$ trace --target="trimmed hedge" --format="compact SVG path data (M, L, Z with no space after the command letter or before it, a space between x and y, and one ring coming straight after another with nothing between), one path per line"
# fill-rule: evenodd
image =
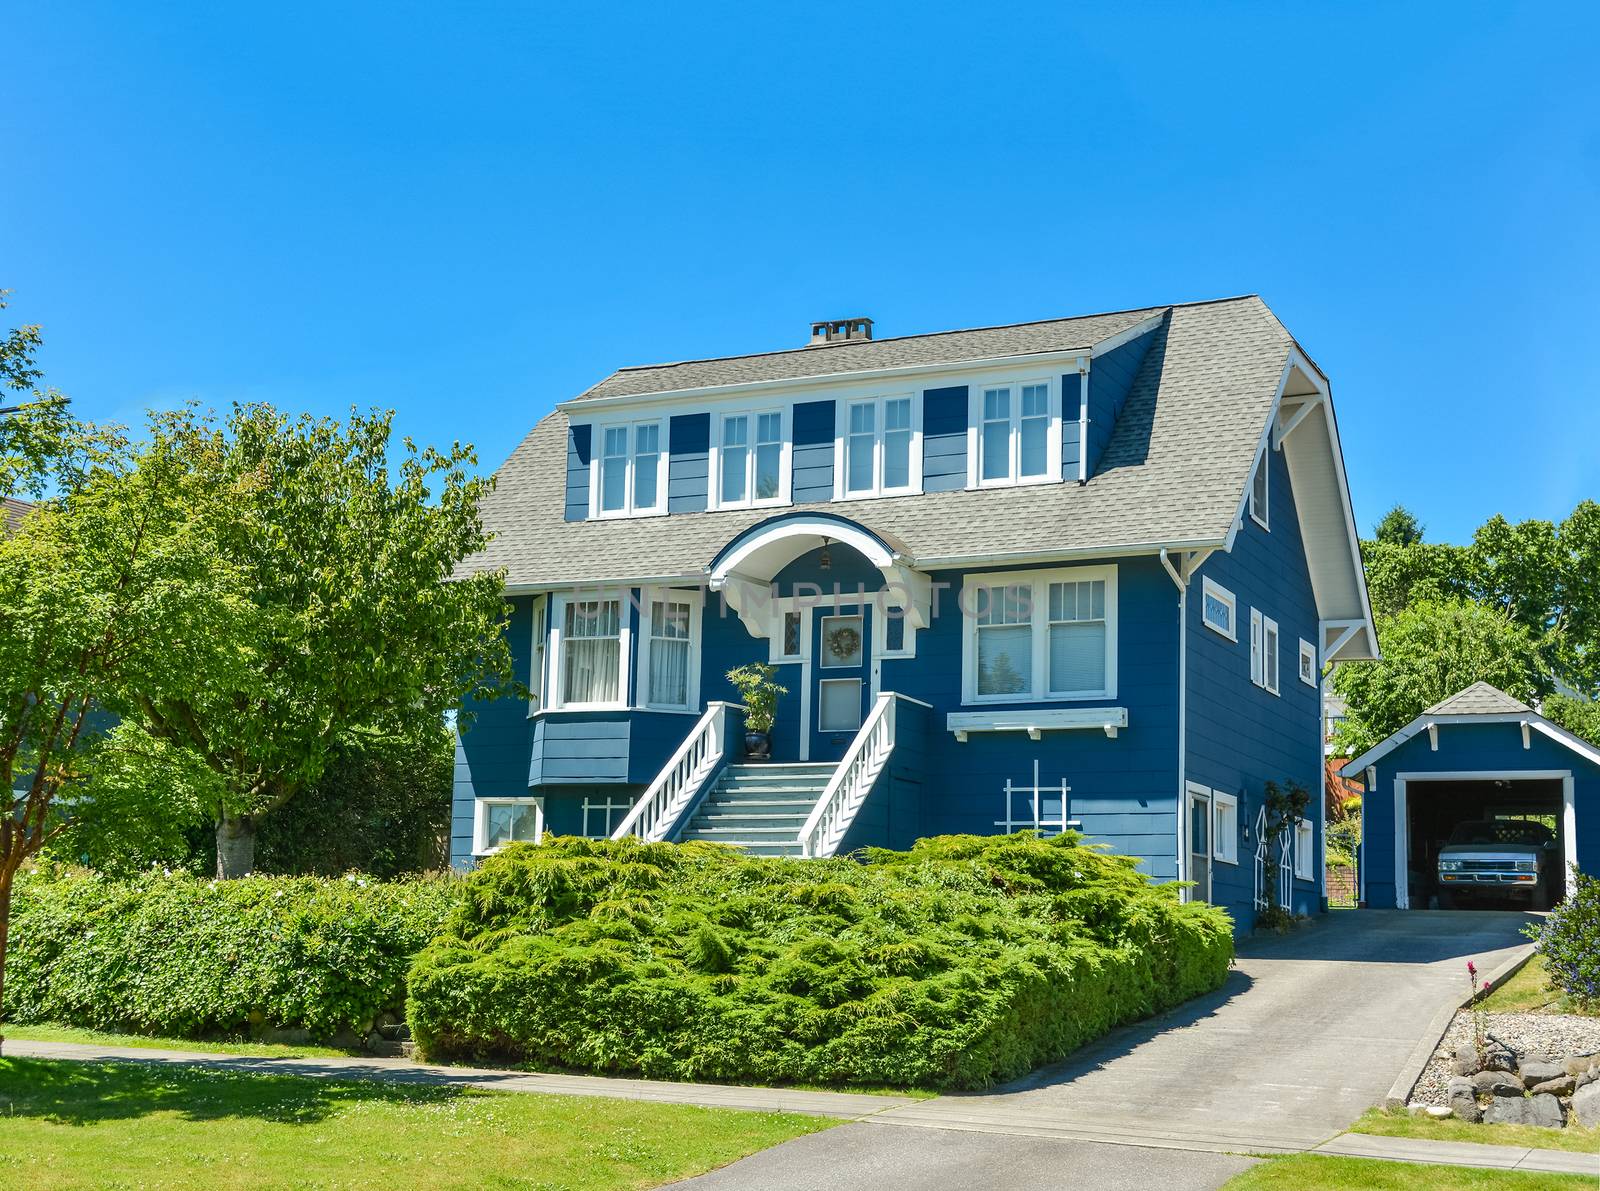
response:
M257 877L221 882L158 873L123 882L81 871L58 875L24 874L16 886L4 996L7 1019L24 1022L51 1021L91 1028L192 1037L238 1033L253 1027L304 1028L316 1037L366 1030L380 1013L402 1008L406 966L449 916L461 884L444 878L391 884L362 879Z
M419 955L411 970L408 1015L413 1033L431 1057L507 1057L553 1067L681 1079L948 1087L982 1087L1060 1058L1116 1025L1157 1012L1221 985L1232 961L1232 922L1214 906L1180 902L1176 887L1154 885L1127 858L1109 855L1069 835L1047 841L1030 836L944 837L921 841L908 854L871 849L854 858L806 861L754 858L709 844L676 845L567 839L507 848L466 880L466 895L444 934Z

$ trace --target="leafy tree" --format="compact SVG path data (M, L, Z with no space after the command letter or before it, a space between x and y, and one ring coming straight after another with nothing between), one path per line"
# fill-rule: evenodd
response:
M1375 617L1393 616L1418 603L1473 598L1473 560L1470 548L1444 544L1418 543L1407 545L1381 541L1362 542L1362 552L1370 599Z
M1359 754L1404 726L1429 706L1477 681L1486 681L1527 702L1549 688L1548 635L1538 636L1497 609L1464 600L1417 603L1377 623L1382 661L1343 664L1334 671L1333 689L1346 700L1349 710L1337 733L1336 747L1348 757Z
M238 406L224 422L190 409L154 419L152 448L193 459L209 501L201 510L220 563L234 575L245 611L228 643L231 663L218 670L191 670L135 697L119 740L127 764L159 756L158 743L180 750L214 775L200 790L215 824L218 876L233 877L253 871L258 824L320 781L341 749L384 747L414 739L417 723L438 723L466 697L491 698L510 686L510 656L501 629L507 608L498 572L452 580L457 565L488 542L477 507L493 481L469 476L473 451L458 444L445 453L405 443L391 453L391 413L352 414L348 422L286 416L266 405Z
M1575 698L1564 694L1554 694L1545 699L1540 708L1541 712L1548 718L1569 731L1591 743L1600 745L1600 702Z
M1415 545L1422 541L1425 527L1403 505L1397 504L1388 511L1375 528L1374 536L1377 542L1402 547Z

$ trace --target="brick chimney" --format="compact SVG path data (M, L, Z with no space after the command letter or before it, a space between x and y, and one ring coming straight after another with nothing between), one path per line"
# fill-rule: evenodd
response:
M817 321L812 323L810 346L850 341L872 340L873 336L873 320L869 318L852 318L850 319Z

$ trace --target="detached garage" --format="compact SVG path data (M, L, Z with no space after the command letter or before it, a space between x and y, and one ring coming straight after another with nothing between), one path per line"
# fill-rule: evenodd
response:
M1365 782L1361 875L1363 902L1376 908L1543 907L1564 895L1569 866L1600 873L1600 750L1489 684L1480 682L1438 704L1342 769L1345 777Z

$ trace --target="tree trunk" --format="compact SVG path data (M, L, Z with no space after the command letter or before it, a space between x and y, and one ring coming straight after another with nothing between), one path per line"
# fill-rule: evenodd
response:
M4 1009L4 982L9 932L9 924L14 873L7 871L0 874L0 1030L3 1030L5 1020ZM3 1054L4 1035L0 1032L0 1054Z
M251 816L224 812L216 827L217 876L220 880L248 876L253 872L256 831L256 824Z

